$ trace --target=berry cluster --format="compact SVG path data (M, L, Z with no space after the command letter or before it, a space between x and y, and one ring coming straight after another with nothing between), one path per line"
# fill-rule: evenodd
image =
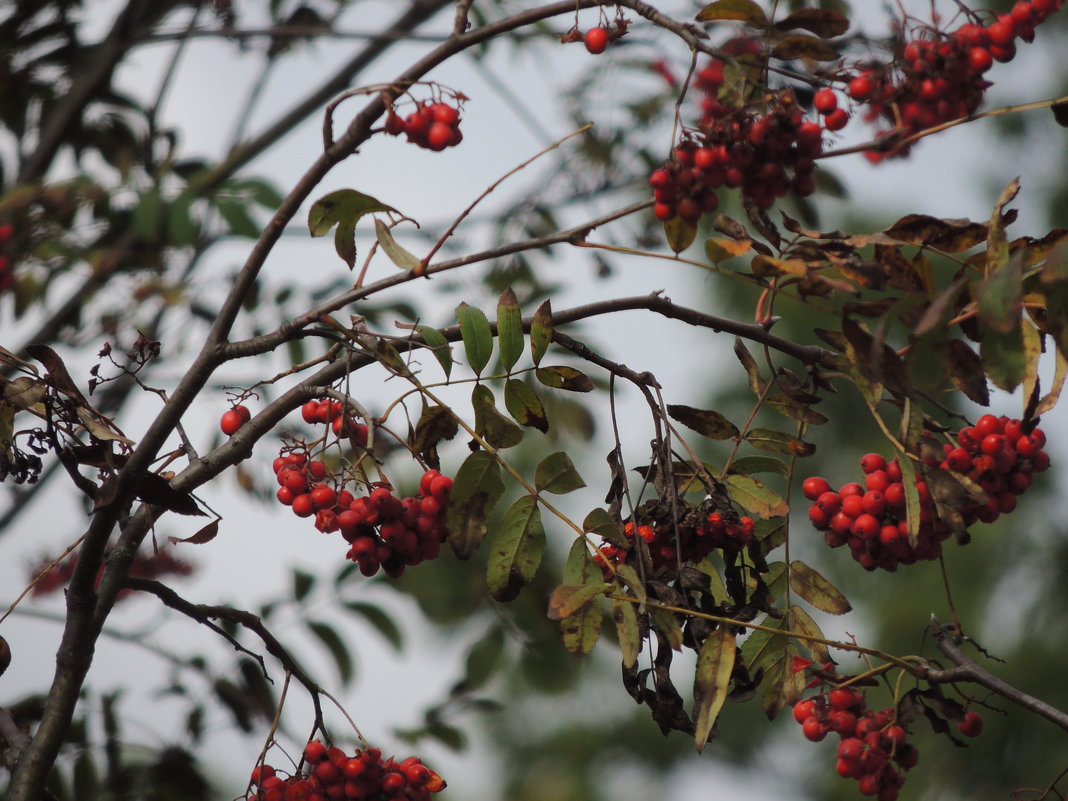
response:
M889 708L878 711L868 708L863 694L851 688L839 687L819 696L799 701L793 706L793 717L801 725L805 738L815 742L822 741L832 731L841 738L837 751L836 772L844 778L856 779L861 794L878 797L878 801L895 801L904 783L903 770L908 770L918 764L918 749L907 741L907 731L896 722L896 709Z
M6 253L0 252L0 292L6 291L14 286L15 280L14 270L12 262L10 258ZM15 229L13 225L9 223L4 223L0 225L0 251L7 250L8 243L13 239L15 233Z
M677 525L666 524L656 525L626 523L623 530L627 538L633 540L636 531L639 538L647 544L654 571L676 565L679 558L684 562L699 563L715 549L739 551L752 541L755 531L755 521L749 516L738 517L731 512L725 515L717 511L705 514L695 510L684 515ZM601 547L595 557L608 571L608 563L617 564L624 562L630 549L606 544Z
M429 801L432 793L438 793L446 787L445 781L416 757L410 757L398 763L391 757L383 760L380 749L370 748L348 756L339 748L327 746L318 740L312 740L304 749L305 770L284 778L271 766L263 763L252 771L251 785L256 788L251 798L261 801L372 801Z
M823 127L807 118L789 90L775 95L759 113L746 108L730 110L717 103L704 105L704 116L697 130L689 132L676 148L672 159L651 174L649 182L654 194L654 214L664 222L677 218L694 225L703 214L711 213L718 207L719 199L716 190L721 187L738 188L758 207L766 209L791 190L804 197L815 191L815 158L821 154L823 132L833 117L828 115ZM717 61L697 75L696 85L710 92L723 80L722 63Z
M348 437L354 448L363 448L367 446L368 440L368 427L344 412L344 405L339 401L330 399L310 400L301 407L301 414L304 421L310 424L329 424L334 434L340 437Z
M864 484L848 483L835 493L824 477L808 477L801 485L806 498L813 501L808 517L832 548L848 544L853 558L867 569L881 568L892 571L899 565L938 558L942 543L953 531L938 515L927 482L918 477L916 487L920 503L920 522L915 544L909 543L905 494L901 469L896 459L889 462L879 454L866 454L860 461L865 477ZM989 523L1016 508L1017 497L1030 487L1034 473L1049 469L1050 458L1043 449L1046 439L1042 429L1026 426L1021 421L987 414L979 418L975 426L962 429L956 436L957 445L943 444L943 458L924 456L925 465L961 474L985 493L986 502L965 504L958 509L965 527L978 521Z
M855 76L848 85L848 93L853 100L869 104L864 118L871 123L881 118L890 123L892 129L906 136L973 113L979 106L990 83L982 77L995 61L1008 63L1016 54L1016 38L1028 43L1034 39L1034 28L1061 7L1065 0L1019 0L1009 13L1002 14L985 26L969 23L948 34L932 31L932 38L918 38L905 42L898 60L899 74L892 74L890 65L872 66ZM867 154L870 161L879 162L886 154L873 151ZM907 147L897 151L892 155L905 155Z
M273 465L280 488L276 496L280 503L289 506L298 517L314 517L314 526L325 533L339 531L350 545L347 558L357 563L363 576L374 576L381 567L391 578L401 575L405 568L436 557L446 536L445 519L453 480L435 470L428 470L421 479L419 495L400 499L385 487L375 487L367 497L356 497L351 492L328 483L329 471L323 462L309 459L305 451L294 451L276 458Z
M457 145L462 141L463 135L459 128L460 114L456 107L444 102L439 101L431 103L420 102L413 112L402 118L391 108L388 113L385 124L385 131L392 136L406 135L408 141L421 147L436 151Z

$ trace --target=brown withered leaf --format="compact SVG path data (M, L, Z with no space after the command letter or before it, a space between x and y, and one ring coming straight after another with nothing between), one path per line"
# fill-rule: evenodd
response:
M989 390L981 359L964 340L953 339L948 342L948 366L951 378L955 386L966 396L974 402L982 406L990 406Z
M928 246L944 252L955 253L968 250L985 241L987 237L987 225L965 219L944 219L922 214L910 214L900 219L883 232L888 237L907 244Z
M829 38L843 35L849 28L850 22L841 12L832 9L802 8L774 24L774 28L781 31L797 29L803 29L823 38Z
M716 0L705 6L696 16L696 21L740 21L756 28L767 28L768 21L764 10L753 0Z
M909 380L907 371L899 355L890 347L884 343L877 343L875 339L850 318L843 318L842 330L852 349L854 360L854 367L866 378L885 385L887 389L900 394L908 394Z
M713 228L717 231L733 239L751 239L748 229L742 224L736 220L724 214L717 214L713 220Z
M49 346L41 344L32 344L25 347L25 351L44 366L48 371L54 385L57 389L73 398L83 405L88 403L73 381L64 363L57 353Z
M899 246L876 244L874 250L874 260L880 264L886 275L889 286L900 291L912 294L927 294L927 287L921 276L917 273L915 265L901 251Z
M203 544L211 541L217 536L220 519L215 519L187 538L181 538L173 536L167 537L172 544L184 543L191 544Z

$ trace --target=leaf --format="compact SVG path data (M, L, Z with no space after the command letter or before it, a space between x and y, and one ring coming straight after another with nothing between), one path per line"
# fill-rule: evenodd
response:
M746 371L748 378L749 386L754 395L759 396L763 394L764 384L759 367L754 358L747 348L744 342L740 337L736 337L734 347L734 352Z
M634 604L620 599L613 598L609 601L612 618L615 624L623 663L626 668L634 668L641 648L642 641L636 608Z
M200 509L195 500L189 493L174 489L167 480L155 473L144 471L136 482L135 495L144 502L153 505L184 515L193 516L206 516L205 512Z
M1039 416L1054 408L1060 397L1068 377L1068 359L1062 351L1058 350L1055 353L1055 373L1050 390L1039 402L1034 412L1035 416ZM0 434L0 442L4 438Z
M628 546L629 542L617 523L607 511L602 508L595 508L583 518L582 529L585 533L595 533L608 543L623 547Z
M533 580L545 549L545 533L536 496L526 495L517 500L504 514L498 527L493 536L487 564L487 588L496 600L504 602L514 599L522 588Z
M433 449L443 440L451 440L458 431L458 423L455 415L449 408L439 405L432 405L424 407L415 428L415 432L411 447L417 454L424 454Z
M1022 319L1017 318L1015 327L1007 333L992 331L985 332L980 347L980 354L988 377L995 386L1008 392L1013 392L1023 381L1026 375L1027 364L1024 346L1023 329L1024 323Z
M171 544L185 543L190 544L203 544L211 541L217 536L220 519L215 519L187 538L180 538L169 535L168 539Z
M768 670L768 686L762 699L762 706L769 719L773 719L784 708L792 705L802 697L806 681L805 673L801 672L795 672L792 668L793 659L795 655L792 648L788 648L785 656Z
M964 219L943 219L921 214L910 214L900 219L882 233L892 239L909 244L925 246L949 253L955 253L968 250L983 242L987 237L987 225Z
M26 376L20 376L5 384L3 390L4 399L18 409L27 410L33 407L47 394L48 388L46 382Z
M257 240L261 233L261 227L249 213L247 203L242 200L236 200L217 196L213 201L215 207L233 235Z
M748 476L732 474L725 478L731 498L750 513L766 519L786 515L789 511L789 506L782 497L762 483Z
M607 594L611 589L611 585L604 585L582 584L578 585L560 585L555 588L550 596L548 611L548 618L554 620L562 620L572 615L595 598Z
M679 217L675 217L663 224L667 244L676 255L687 249L693 242L696 236L697 230L695 225L686 221Z
M682 629L674 613L668 610L657 607L653 607L648 610L650 618L650 625L662 634L672 649L680 652L684 641Z
M1068 101L1063 101L1052 104L1050 108L1053 114L1055 122L1062 127L1068 127Z
M431 350L444 371L446 378L450 378L453 362L451 346L446 338L438 329L424 325L418 325L414 328L422 337L425 343Z
M806 610L799 606L793 604L790 608L790 617L792 621L792 629L800 634L821 640L826 638L822 631ZM807 639L800 639L804 646L812 655L814 661L822 664L832 661L828 647L824 644Z
M983 406L989 406L990 398L982 360L967 343L959 339L950 339L947 344L947 366L949 375L955 386L971 400Z
M69 373L63 361L56 351L49 346L41 344L31 344L24 347L24 351L33 358L40 362L47 370L52 384L57 389L75 399L82 405L88 405L86 400L71 378Z
M987 273L974 294L977 300L977 317L985 330L1005 334L1011 331L1019 323L1022 297L1023 267L1022 250L1018 252Z
M420 259L397 243L389 227L379 219L375 217L374 221L377 240L382 249L393 263L401 269L409 272L420 266Z
M524 345L524 338L520 308L514 291L509 287L500 296L497 312L497 329L501 360L506 370L510 370L515 365L523 351Z
M850 21L839 11L828 8L802 8L775 23L773 27L781 31L799 29L807 30L823 38L830 38L843 35L849 29Z
M701 22L730 20L741 21L752 27L763 29L767 27L768 21L764 11L759 5L751 0L718 0L707 5L697 14L696 19Z
M539 492L545 491L555 494L565 494L586 486L570 458L565 452L560 451L549 455L538 464L535 473L535 486Z
M504 485L500 476L500 467L494 458L486 451L478 451L468 456L455 475L447 511L446 525L449 543L459 559L469 559L478 548L487 533L487 519L504 491Z
M488 386L480 384L475 386L472 393L472 405L475 417L475 430L493 449L505 449L519 444L523 438L523 431L514 423L499 412L496 408L494 394Z
M536 378L544 385L553 388L579 392L589 392L594 388L594 384L585 374L574 368L567 366L536 367L535 374Z
M344 641L332 625L318 621L310 620L306 622L311 631L329 651L336 665L342 685L348 685L352 680L354 673L354 664Z
M842 56L836 49L821 39L801 34L787 36L777 42L772 49L771 56L778 59L787 60L802 58L823 62L828 62L837 60Z
M774 393L766 399L768 407L791 419L813 425L820 425L825 424L829 421L826 416L807 405L796 401L780 393Z
M749 429L745 436L745 441L759 449L771 452L791 455L808 456L815 452L816 446L800 439L795 435L764 428Z
M755 474L772 473L784 476L789 476L789 466L779 458L755 455L736 458L731 463L727 474L751 475Z
M136 444L121 434L108 419L86 406L78 406L76 412L78 419L89 433L98 440L107 441L111 440L118 441L130 446Z
M358 601L343 601L342 606L348 611L362 618L383 636L390 645L398 652L403 651L403 634L393 617L377 605L368 602Z
M532 319L530 333L530 344L532 357L534 364L538 365L545 354L552 340L552 317L550 300L546 300L537 309Z
M799 597L818 609L836 615L843 614L851 610L851 606L845 596L825 578L814 569L799 560L790 563L789 581L790 586Z
M696 749L700 753L707 742L727 696L736 656L736 634L728 627L722 626L707 638L698 655L695 677L694 698L694 738Z
M391 212L399 214L396 209L381 202L373 197L351 189L343 189L329 193L314 203L309 211L308 224L310 234L314 237L325 236L336 224L335 247L338 254L352 269L355 264L356 249L355 244L355 227L359 218L368 213L377 212Z
M464 301L456 308L456 316L459 324L469 366L478 376L487 365L493 352L493 338L489 322L485 315L480 309L470 306Z
M479 689L485 685L497 670L501 663L506 642L504 631L499 625L493 625L488 632L471 646L466 654L464 676L452 692L469 692Z
M292 571L293 579L293 596L294 600L299 602L304 600L313 589L316 579L314 575L306 572L294 567Z
M588 604L561 619L561 631L564 644L568 651L577 656L584 656L592 651L599 637L604 614L603 602L597 601ZM592 556L584 539L580 538L573 543L564 567L563 580L568 585L606 586L601 569Z
M753 243L750 238L738 239L726 237L713 237L706 240L705 245L705 252L710 261L717 264L748 252L752 247Z
M738 436L740 432L738 428L719 412L712 410L704 410L677 404L673 405L669 404L667 410L670 417L706 437L716 440L730 439Z
M511 416L521 425L538 429L544 433L548 431L549 425L545 409L534 390L524 381L518 379L510 378L505 381L504 396L505 407Z

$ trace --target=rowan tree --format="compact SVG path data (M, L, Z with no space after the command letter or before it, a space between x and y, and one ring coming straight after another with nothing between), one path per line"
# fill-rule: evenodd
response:
M126 2L107 24L75 2L16 3L2 14L0 273L5 332L0 471L9 504L0 524L20 576L0 625L0 670L38 689L2 700L0 731L9 798L428 799L445 790L451 756L480 724L513 756L507 797L586 797L616 796L607 777L621 754L653 771L682 764L687 752L753 755L780 718L822 763L823 794L945 798L990 788L1036 800L1068 793L1049 725L1068 731L1068 699L1055 683L1060 606L1033 571L1030 594L1003 581L1025 559L1060 564L1048 510L1043 557L1032 556L1042 535L1004 545L1039 494L1056 442L1049 424L1068 371L1068 233L1016 219L1028 188L1000 171L980 221L916 211L885 220L877 208L826 224L826 201L843 192L836 165L865 158L873 182L895 174L923 188L912 158L933 140L1021 119L1048 137L1068 123L1067 100L1024 97L1010 107L986 102L1020 52L1058 34L1061 0L1022 0L995 10L948 3L879 17L838 2L551 2L272 3L268 11L231 2ZM403 595L446 632L477 631L443 690L412 720L369 721L339 693L357 681L353 621L401 649ZM233 48L232 64L256 66L232 132L172 119L168 104L205 43ZM121 682L97 667L111 638L139 644L158 698L176 698L181 741L136 753ZM280 568L241 508L254 506L299 550L333 549L315 568L281 566L292 585L256 607L229 599ZM501 70L501 53L582 65L557 114L539 114L531 89ZM641 718L576 719L544 696L609 676L612 704L641 707ZM225 779L210 778L210 730L219 713L258 754ZM187 625L181 643L155 643L121 612L129 604ZM61 627L49 679L25 668L44 628ZM664 271L701 276L707 291L674 295L658 283ZM128 82L144 53L165 53L151 90ZM465 179L502 153L509 166L477 187ZM300 67L298 100L283 99L272 81ZM1011 639L994 635L1030 613L1041 626ZM400 704L412 691L397 680L372 691ZM419 212L430 186L448 195L448 208ZM182 583L211 564L226 586ZM383 192L360 181L385 162ZM851 623L854 603L886 624ZM527 723L550 707L563 728ZM1015 652L1001 662L990 637Z

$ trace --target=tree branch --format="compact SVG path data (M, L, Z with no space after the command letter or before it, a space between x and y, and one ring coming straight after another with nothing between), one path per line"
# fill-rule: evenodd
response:
M948 683L962 681L969 681L980 685L1011 702L1047 720L1068 732L1068 714L1031 695L1024 692L986 671L959 649L963 639L959 634L943 626L938 621L932 620L931 627L938 649L958 667L946 670L929 670L925 677L929 681L939 683Z

